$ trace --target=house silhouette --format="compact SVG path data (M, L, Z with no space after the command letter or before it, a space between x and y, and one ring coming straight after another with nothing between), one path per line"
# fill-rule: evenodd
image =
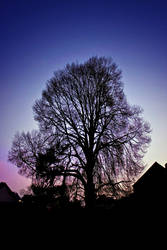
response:
M9 205L18 203L18 202L20 199L19 195L11 190L8 185L4 182L0 182L0 206Z
M155 162L137 181L133 186L134 192L135 201L137 201L139 205L155 207L157 208L166 206L167 194L167 165L166 163L165 167L161 166L159 163Z

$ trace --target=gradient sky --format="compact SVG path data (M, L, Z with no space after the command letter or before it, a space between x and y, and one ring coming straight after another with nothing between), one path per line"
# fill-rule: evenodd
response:
M152 142L144 159L146 164L151 165L156 161L163 165L167 162L166 146L167 142L167 133L166 129L167 117L167 0L160 0L88 0L0 0L0 53L1 57L0 64L0 181L4 181L10 186L13 191L19 192L22 188L26 188L31 182L17 174L18 169L7 161L7 156L10 149L13 138L16 132L30 131L38 126L33 119L32 107L36 99L40 97L42 91L45 87L46 81L52 77L55 70L62 69L67 63L76 62L83 62L93 56L105 56L112 57L118 66L122 71L123 76L124 88L129 103L140 105L144 110L143 117L151 124L152 132Z

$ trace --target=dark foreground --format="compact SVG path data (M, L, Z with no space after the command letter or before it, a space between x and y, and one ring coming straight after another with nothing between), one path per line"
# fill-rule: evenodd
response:
M85 226L89 229L93 226L97 225L98 228L100 226L104 228L108 226L112 226L113 227L119 224L121 225L135 227L136 224L144 224L149 221L149 223L158 222L164 224L166 229L167 215L167 207L166 203L159 203L157 204L149 202L133 201L119 203L115 206L109 208L105 207L100 207L92 209L80 208L57 208L50 210L38 207L28 207L21 204L0 206L1 223L4 222L14 223L29 224L33 225L34 227L46 222L50 226L54 225L61 228L78 227L85 227Z
M121 248L121 247L125 248L136 249L136 247L149 247L149 244L154 245L154 242L158 243L157 249L161 249L161 245L166 241L166 233L167 215L165 206L153 207L149 205L147 206L142 206L137 203L133 204L123 205L118 206L109 209L105 208L91 209L80 208L76 209L55 209L54 211L50 211L43 209L26 208L21 206L10 208L1 207L0 211L1 219L0 229L1 233L1 240L7 236L7 240L5 244L10 243L21 246L21 249L35 248L39 249L40 247L48 249L52 248L57 249L67 248L74 249L103 249L116 247Z

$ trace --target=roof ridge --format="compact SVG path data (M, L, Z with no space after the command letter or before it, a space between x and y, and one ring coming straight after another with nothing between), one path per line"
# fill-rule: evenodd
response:
M17 198L17 195L19 197L18 193L17 192L13 192L10 188L6 182L0 182L0 189L4 187L6 187L9 193L13 198Z
M146 174L146 177L149 173L149 171L150 173L152 169L156 167L158 167L159 169L159 167L163 169L166 169L156 161L142 174L134 184L133 186L140 182L140 181Z

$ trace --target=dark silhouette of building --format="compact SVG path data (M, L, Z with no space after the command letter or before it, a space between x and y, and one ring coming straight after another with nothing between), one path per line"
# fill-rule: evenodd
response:
M133 186L134 190L134 194L135 200L139 204L145 207L145 206L153 208L164 208L166 204L167 190L167 163L164 168L163 166L162 166L156 162L137 180L137 181Z
M0 206L9 205L15 204L19 202L20 198L18 194L12 191L5 182L0 182Z

